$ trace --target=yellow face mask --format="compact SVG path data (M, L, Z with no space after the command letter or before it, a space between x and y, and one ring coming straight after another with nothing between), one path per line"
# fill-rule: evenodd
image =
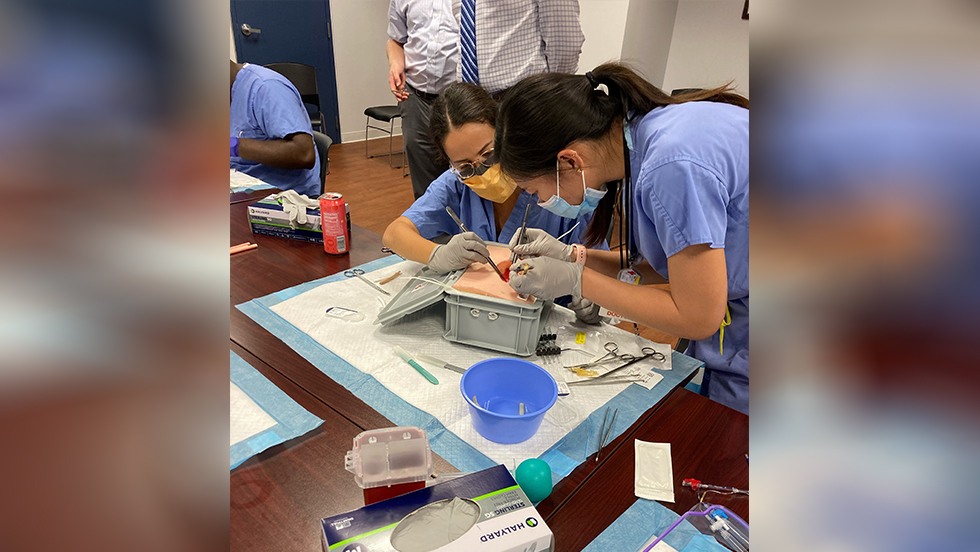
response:
M503 203L512 195L516 188L516 183L509 177L503 174L500 169L499 164L495 164L489 168L481 175L476 175L463 181L463 183L475 192L480 197L496 203Z

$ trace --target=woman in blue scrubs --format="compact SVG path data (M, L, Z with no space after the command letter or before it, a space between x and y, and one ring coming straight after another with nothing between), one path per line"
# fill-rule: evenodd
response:
M401 216L388 226L383 237L384 244L404 258L427 264L434 269L443 272L464 268L473 262L485 262L486 241L509 243L522 224L526 205L530 205L528 228L539 229L551 236L563 236L561 241L568 244L581 240L589 221L588 216L569 219L552 214L537 206L534 196L518 188L512 180L501 173L494 150L494 129L498 105L484 89L468 83L453 83L433 102L429 126L433 141L442 148L450 168L433 182L424 194ZM445 206L451 207L471 232L462 233L446 211ZM446 243L441 245L431 241L441 235L454 236Z
M530 243L513 247L519 254L528 256L526 274L512 270L511 285L518 291L545 298L567 294L580 295L635 322L692 340L687 352L707 365L701 391L717 401L748 414L748 339L749 141L748 101L725 87L670 97L622 64L605 64L584 75L542 74L527 78L509 90L500 107L495 145L503 171L525 190L539 196L545 208L564 217L578 217L595 209L586 245L607 232L617 208L624 247L617 251L599 251L578 245L569 248L537 232ZM669 282L669 290L649 284Z

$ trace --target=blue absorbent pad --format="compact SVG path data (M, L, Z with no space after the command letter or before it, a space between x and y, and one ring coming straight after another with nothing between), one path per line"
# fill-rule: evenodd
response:
M598 535L582 552L607 552L613 550L627 552L640 551L642 546L655 535L659 535L681 516L652 500L638 499L604 531ZM664 542L680 552L731 552L719 543L713 538L703 534L685 520L674 529L665 537Z
M461 471L468 472L490 468L497 463L444 427L434 416L407 403L371 376L357 369L273 311L272 307L326 283L343 280L345 276L340 273L302 284L241 304L237 308L292 348L317 368L346 388L396 425L414 425L426 431L432 450ZM557 483L597 451L599 431L606 408L620 410L606 442L611 442L633 424L645 412L704 364L675 350L672 356L672 370L658 372L665 378L650 390L637 385L631 385L597 410L539 457L551 466L553 482ZM392 255L359 266L367 273L404 261L400 257Z
M258 184L256 185L238 186L230 189L230 193L235 193L257 191L269 189L270 190L276 189L276 187L268 184Z
M275 190L276 187L244 173L232 171L231 176L232 183L237 180L244 183L230 186L230 193L235 193L265 190Z
M232 470L252 456L273 446L304 434L324 422L306 410L234 352L230 350L230 380L276 421L276 425L235 444L230 447L230 465Z

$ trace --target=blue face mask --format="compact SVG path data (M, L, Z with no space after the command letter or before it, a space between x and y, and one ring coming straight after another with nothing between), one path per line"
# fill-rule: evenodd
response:
M624 137L626 145L629 151L633 150L632 136L631 131L631 127L627 118L624 117L623 123Z
M556 195L552 195L547 201L537 204L542 208L560 217L571 219L575 219L593 212L607 192L607 189L595 190L587 187L585 183L585 172L581 171L584 194L582 203L578 205L571 205L564 199L560 197L560 189L558 189L560 161L556 160Z

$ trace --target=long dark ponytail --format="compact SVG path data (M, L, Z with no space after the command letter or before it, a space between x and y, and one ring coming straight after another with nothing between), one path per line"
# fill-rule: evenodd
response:
M542 73L525 78L510 89L503 99L497 118L495 148L503 171L518 180L534 178L554 170L557 153L575 141L597 140L607 135L614 123L630 114L634 117L642 115L657 107L695 101L708 101L726 103L748 108L748 100L734 92L729 85L671 96L648 82L625 64L608 63L599 66L585 75ZM599 244L608 234L617 201L618 186L608 183L609 191L597 207L584 238L586 245ZM609 93L600 89L604 84Z

